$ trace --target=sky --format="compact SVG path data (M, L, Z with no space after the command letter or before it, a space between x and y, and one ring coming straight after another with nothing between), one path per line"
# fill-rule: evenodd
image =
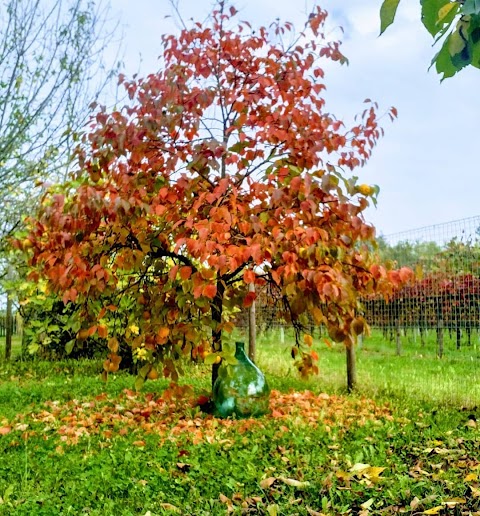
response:
M394 105L398 111L398 119L392 123L386 115L381 121L386 134L379 142L366 166L354 172L363 183L380 185L380 193L377 208L369 208L364 217L377 227L377 234L387 235L479 215L478 199L480 182L476 159L480 149L477 124L480 119L480 105L478 98L480 70L470 67L442 83L434 70L427 71L436 49L432 48L432 39L420 22L420 0L402 0L394 23L382 37L378 37L380 0L320 0L318 4L329 12L329 33L332 39L343 39L342 50L349 60L348 67L333 63L325 67L327 109L347 123L365 108L363 102L367 97L378 102L381 114ZM178 31L178 25L172 16L173 12L169 0L111 0L113 16L119 18L124 31L124 67L127 75L145 75L159 69L160 35ZM302 27L307 13L311 11L313 1L271 0L238 0L233 3L241 14L240 18L248 20L254 25L267 25L277 17ZM212 5L212 0L177 0L184 19L204 20Z

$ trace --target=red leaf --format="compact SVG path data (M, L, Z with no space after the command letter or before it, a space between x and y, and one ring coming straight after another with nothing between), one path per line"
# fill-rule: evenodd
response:
M255 300L257 296L255 292L248 292L244 299L243 304L243 306L247 308L251 306Z

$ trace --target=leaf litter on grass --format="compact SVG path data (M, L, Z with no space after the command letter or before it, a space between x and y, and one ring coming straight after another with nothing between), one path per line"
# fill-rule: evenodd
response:
M282 393L273 389L270 399L270 413L262 418L232 419L221 419L201 412L199 405L207 399L202 396L194 397L193 389L173 385L160 396L152 393L144 394L125 389L119 397L112 397L102 394L88 401L74 399L63 404L56 401L45 401L43 410L19 415L12 422L4 421L2 433L8 433L20 425L30 425L30 436L35 432L43 432L47 435L53 435L63 444L74 445L84 437L98 435L107 439L132 433L154 433L164 439L174 440L181 435L190 439L193 444L223 440L231 429L237 434L242 434L252 428L260 429L273 420L277 420L279 432L289 432L288 426L323 425L328 433L334 427L344 432L352 425L363 425L368 421L393 420L392 412L387 405L378 405L369 399L352 399L323 393L315 394L310 391ZM141 446L145 443L139 438L134 444Z
M441 486L435 495L421 499L411 496L409 502L381 508L381 491L395 482L396 466L384 456L384 464L367 464L344 457L343 447L353 433L365 426L365 442L373 442L378 428L382 436L393 439L392 426L399 432L409 424L414 427L414 423L394 412L388 404L380 404L367 398L354 398L307 391L282 393L274 389L270 395L270 414L256 419L220 419L202 412L200 408L208 399L204 396L197 396L191 388L173 385L164 392L144 394L126 389L118 396L102 394L90 399L76 399L66 402L46 401L41 409L19 414L10 420L0 419L0 439L15 446L20 438L27 439L36 435L43 440L51 440L59 454L93 436L97 437L100 447L113 447L114 440L128 437L131 445L140 450L148 445L147 435L158 436L159 445L170 442L182 445L175 465L179 475L188 475L191 465L181 456L185 445L216 444L227 450L241 439L246 445L253 434L268 433L270 440L278 439L276 450L286 469L265 468L256 481L261 493L221 495L219 500L230 513L241 508L251 510L263 503L274 513L278 498L293 494L285 503L297 505L305 493L311 501L312 490L321 487L323 493L336 492L345 499L358 500L357 509L349 513L362 515L399 513L432 514L473 514L480 502L479 476L480 472L479 457L470 454L465 438L447 434L439 440L423 438L409 446L408 463L404 475L412 482ZM318 472L305 478L299 463L289 466L291 458L285 440L310 432L314 428L319 428L326 437L324 444L332 452L327 464L319 468ZM454 495L446 496L450 489L444 475L452 471L460 473L460 481L464 486L463 496ZM323 508L305 505L308 514L334 514ZM478 428L465 427L465 431L476 435ZM463 511L466 503L471 512ZM314 480L320 474L323 480Z

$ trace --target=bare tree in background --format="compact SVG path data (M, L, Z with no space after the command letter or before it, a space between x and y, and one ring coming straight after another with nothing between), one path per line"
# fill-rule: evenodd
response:
M112 68L105 67L103 55L110 46L117 28L108 17L108 6L100 0L5 0L0 5L0 252L5 250L6 239L21 223L22 216L31 212L39 193L35 186L36 182L48 180L58 181L65 172L74 145L90 111L89 106L104 91L113 73Z

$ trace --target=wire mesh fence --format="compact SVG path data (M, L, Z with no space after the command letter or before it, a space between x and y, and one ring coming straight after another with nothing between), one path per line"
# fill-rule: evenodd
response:
M365 311L367 320L372 326L384 330L386 334L394 334L397 341L400 331L418 334L420 342L425 343L427 332L435 331L437 338L437 354L441 357L445 351L445 331L454 340L455 348L460 349L462 345L471 346L477 344L480 325L480 216L445 223L391 235L380 239L380 253L384 259L393 261L399 266L408 266L415 271L416 280L401 290L388 302L380 298L365 301Z
M394 376L405 379L404 384L395 387L407 390L419 385L442 401L453 401L460 404L479 405L480 399L480 216L416 229L379 238L379 251L382 258L398 267L407 266L415 270L415 281L396 293L388 303L381 297L363 301L364 315L372 329L372 335L364 341L357 354L360 362L359 381L362 375L362 363L368 371L369 363L377 362L380 355L390 361L393 367L405 368L405 376ZM275 334L277 341L283 345L289 327L277 310L259 296L256 307L257 319L257 331L261 334ZM325 339L326 331L311 324L310 331L321 344ZM392 370L384 365L384 383L389 384L388 372Z

